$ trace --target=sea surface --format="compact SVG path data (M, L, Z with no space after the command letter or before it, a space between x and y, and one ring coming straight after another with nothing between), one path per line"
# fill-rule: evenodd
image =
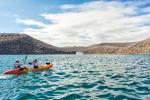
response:
M150 55L28 55L27 60L28 61L24 61L25 55L0 55L0 100L150 100ZM25 74L17 75L4 75L3 72L7 70L12 69L14 64L15 60L19 60L23 63L27 63L32 61L34 59L38 59L40 66L48 62L55 64L52 69L34 72L30 72ZM24 65L27 66L29 65ZM31 67L33 66L28 66Z

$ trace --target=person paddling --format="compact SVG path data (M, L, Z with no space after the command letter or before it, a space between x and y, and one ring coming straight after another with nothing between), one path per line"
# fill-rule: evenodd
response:
M34 59L32 63L34 68L38 68L38 63L36 58L35 61Z
M21 68L21 64L20 64L19 60L17 60L14 65L14 68Z

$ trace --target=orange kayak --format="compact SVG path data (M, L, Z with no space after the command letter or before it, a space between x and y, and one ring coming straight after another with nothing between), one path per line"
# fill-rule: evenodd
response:
M26 73L32 71L37 71L51 68L53 65L54 64L48 64L50 65L46 65L38 66L38 68L29 68L23 67L25 68L19 68L11 70L9 70L3 73L6 74L19 74Z

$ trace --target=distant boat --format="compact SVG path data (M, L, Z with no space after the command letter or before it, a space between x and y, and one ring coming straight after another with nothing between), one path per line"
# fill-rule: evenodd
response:
M83 55L84 53L80 51L77 51L76 54L79 55Z

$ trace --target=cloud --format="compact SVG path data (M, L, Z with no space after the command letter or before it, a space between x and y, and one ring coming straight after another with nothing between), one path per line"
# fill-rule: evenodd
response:
M33 19L17 19L16 22L19 23L26 25L32 25L30 26L34 25L40 27L46 27L47 25L39 21L37 21Z
M43 23L43 22L31 19L19 19L18 18L17 23L25 24L30 26L35 25L41 28L35 29L37 28L28 28L23 30L23 32L43 41L57 46L75 46L73 45L79 46L83 45L83 46L97 43L106 42L130 42L135 41L142 40L145 38L150 37L150 34L147 32L150 32L150 26L144 24L150 22L150 15L149 8L146 9L146 7L141 8L142 4L145 5L145 3L140 4L139 2L130 2L108 1L93 1L91 2L85 3L78 5L61 5L60 8L62 11L62 13L44 13L39 16L42 16L46 21L47 19L48 24ZM146 11L148 12L145 14L141 14Z

